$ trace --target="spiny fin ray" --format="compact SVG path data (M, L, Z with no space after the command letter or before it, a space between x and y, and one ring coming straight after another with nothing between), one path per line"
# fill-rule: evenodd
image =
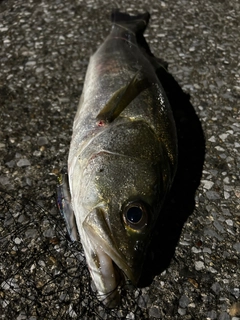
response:
M124 86L115 92L113 95L103 108L99 113L96 118L99 121L103 121L107 123L109 123L115 120L121 113L139 94L146 89L150 87L151 84L147 78L141 79L139 81L138 76L139 72L137 72L131 80L128 85Z

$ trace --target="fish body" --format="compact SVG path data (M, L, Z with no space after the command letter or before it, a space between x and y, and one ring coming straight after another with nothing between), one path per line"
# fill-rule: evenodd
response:
M78 230L92 278L100 297L108 307L113 307L119 303L119 293L117 289L124 275L136 285L140 277L147 248L165 197L172 183L176 169L177 155L176 130L170 106L163 88L156 75L156 69L165 67L143 47L139 44L139 38L144 39L142 35L148 23L149 13L133 16L115 11L112 16L112 30L98 50L91 56L86 75L82 94L74 122L68 161L68 172L71 203L77 225L74 225L71 212L70 232L74 241L77 229ZM66 212L64 217L68 219Z

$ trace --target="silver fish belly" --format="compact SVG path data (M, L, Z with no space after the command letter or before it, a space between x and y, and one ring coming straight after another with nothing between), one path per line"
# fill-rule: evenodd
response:
M77 225L70 226L75 238L76 230L78 230L90 272L100 298L109 307L115 307L120 301L118 286L124 277L137 284L155 223L159 215L165 197L171 186L176 169L177 155L176 130L170 106L163 89L156 75L156 68L163 68L159 60L150 55L140 44L138 39L143 33L148 23L149 13L133 16L115 11L112 16L112 30L104 42L90 59L83 90L74 123L68 161L68 172L71 203Z

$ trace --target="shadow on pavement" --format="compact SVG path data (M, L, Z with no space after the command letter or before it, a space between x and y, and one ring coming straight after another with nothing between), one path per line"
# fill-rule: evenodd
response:
M164 206L160 214L155 233L152 240L147 254L142 276L139 282L139 287L149 286L155 275L159 274L169 266L170 262L174 255L175 249L179 240L184 223L193 212L195 207L195 193L200 183L205 155L205 140L201 124L190 101L190 96L184 93L179 85L172 75L167 72L163 67L158 71L158 77L166 92L173 111L175 121L177 130L178 144L178 167L172 188L167 198Z

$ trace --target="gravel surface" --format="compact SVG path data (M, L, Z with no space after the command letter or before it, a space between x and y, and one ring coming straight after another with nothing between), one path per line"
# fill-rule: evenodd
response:
M0 64L0 243L0 319L11 319L204 319L235 320L240 319L240 115L239 109L240 87L240 34L239 30L240 8L238 0L222 1L185 0L153 1L117 1L31 0L27 1L1 0L0 5ZM149 252L140 288L133 288L129 284L122 288L122 304L118 309L108 310L96 299L80 244L71 244L67 241L64 225L55 208L55 192L58 172L66 164L73 120L82 88L89 57L103 41L111 27L108 18L112 7L133 13L148 10L151 14L151 20L145 36L154 54L168 62L169 70L180 86L172 78L161 75L172 104L178 131L179 145L179 168L174 185L163 212Z

